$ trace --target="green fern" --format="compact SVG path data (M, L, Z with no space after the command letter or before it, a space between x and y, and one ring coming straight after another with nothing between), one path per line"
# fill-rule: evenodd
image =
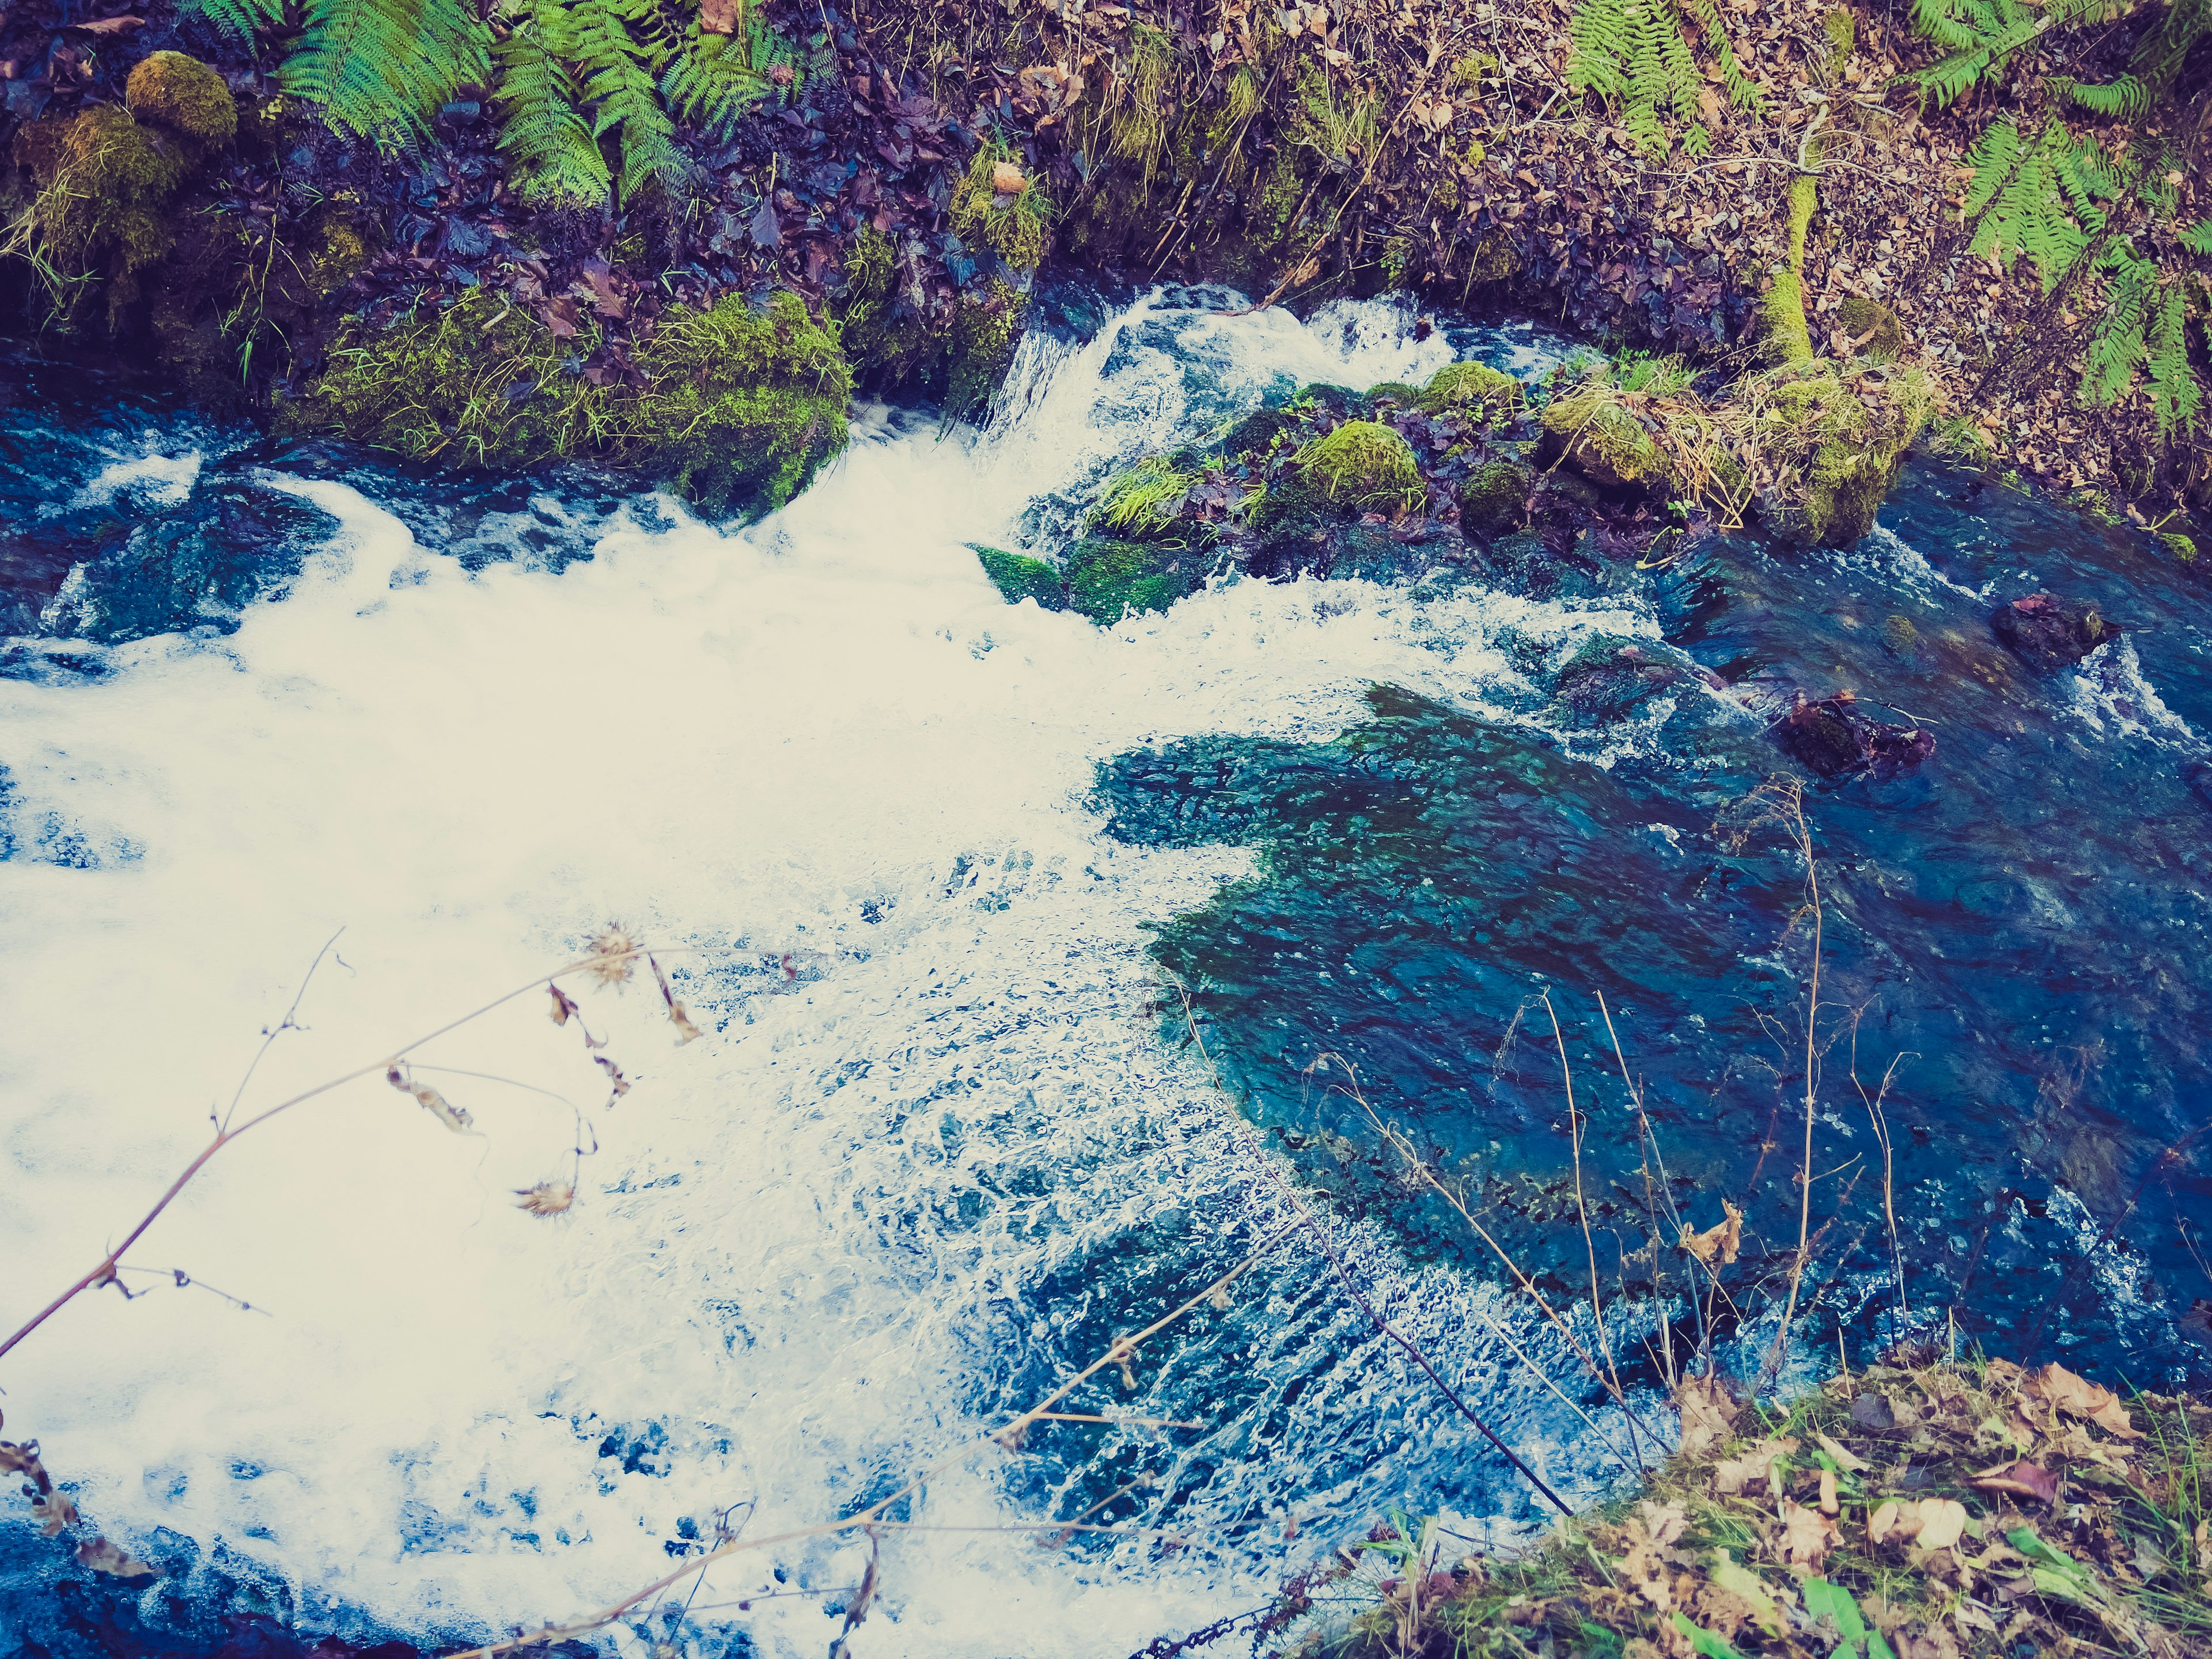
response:
M1914 0L1913 20L1917 31L1946 51L1947 57L1906 76L1938 106L1947 107L1982 81L2001 77L2014 54L2041 34L2096 3L2096 0L2056 0L2046 7L2034 7L2013 0Z
M468 0L306 0L303 33L280 70L279 84L297 96L324 106L329 119L342 130L380 142L427 132L437 111L462 84L484 82L489 77L489 33Z
M2083 392L2089 403L2107 407L2123 397L2133 384L2137 368L2145 356L2147 325L2157 280L2157 266L2136 255L2124 244L2114 244L2099 263L2108 273L2105 302L2094 325L2084 361Z
M611 174L590 125L580 112L585 90L568 62L574 53L571 18L559 0L539 0L531 13L519 22L495 51L501 74L495 95L501 114L498 149L509 158L515 185L526 198L541 203L565 202L588 205L605 202L612 185Z
M1999 119L1985 131L1966 158L1975 169L1965 208L1966 217L1978 218L1969 252L1999 257L2008 268L2023 253L2034 261L2045 293L2051 294L2077 264L2104 220L2095 199L2109 182L2101 155L2085 153L2059 122L2051 122L2036 141L2026 141L2009 119Z
M2184 247L2193 252L2203 255L2212 256L2212 218L2207 218L2179 232L2179 240Z
M748 18L744 33L725 36L702 31L695 20L662 76L661 86L670 107L679 118L724 136L749 107L779 92L776 70L787 71L780 91L787 103L804 82L805 70L799 52L786 36L755 18Z
M578 0L568 10L574 54L584 78L584 97L596 106L591 131L595 139L617 132L621 153L620 191L625 199L684 167L683 159L674 146L674 123L659 93L656 76L673 55L665 22L653 0Z
M2134 120L2147 112L2152 100L2151 92L2139 78L2130 73L2109 83L2086 83L2062 78L2051 83L2081 106L2099 116L2107 118Z
M2161 441L2179 431L2195 431L2203 406L2203 392L2189 359L2187 336L2188 307L2184 291L2178 283L2167 288L2148 336L2147 362L2154 418Z
M250 46L257 32L283 22L283 0L181 0L177 10L179 17L197 17L209 23L221 34L239 44Z
M1570 19L1569 84L1577 90L1592 90L1620 110L1621 124L1638 149L1656 159L1671 148L1668 120L1692 125L1685 146L1695 155L1709 152L1713 136L1696 122L1703 82L1676 0L1584 0ZM1735 58L1714 0L1688 0L1731 102L1741 107L1763 112L1764 100Z

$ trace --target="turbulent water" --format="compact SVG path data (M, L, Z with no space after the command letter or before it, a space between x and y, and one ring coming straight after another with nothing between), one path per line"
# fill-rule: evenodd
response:
M2202 1099L2208 812L2184 781L2212 712L2194 604L2132 541L1931 472L1850 554L1787 555L1723 539L1670 569L1549 584L1232 581L1113 629L1000 600L968 544L1050 548L1112 464L1312 381L1412 380L1468 354L1534 376L1566 348L1523 326L1432 331L1380 305L1231 317L1204 294L1155 295L1075 341L1033 336L986 432L877 410L832 472L767 523L729 533L586 477L488 490L313 447L276 451L41 365L0 422L15 613L0 685L0 993L10 1014L0 1120L8 1326L94 1262L234 1109L242 1115L362 1066L370 1073L228 1146L131 1256L149 1270L69 1307L5 1362L7 1434L33 1435L89 1518L163 1571L151 1589L64 1570L27 1523L0 1532L1 1632L62 1651L210 1645L241 1612L351 1635L458 1642L586 1611L657 1577L724 1521L763 1538L853 1512L952 1454L1208 1284L1283 1226L1291 1179L1319 1186L1351 1279L1561 1492L1589 1497L1619 1474L1586 1425L1516 1364L1506 1332L1617 1433L1553 1341L1418 1205L1304 1069L1324 1051L1352 1055L1378 1103L1479 1182L1546 1183L1563 1158L1535 1056L1495 1058L1532 988L1559 986L1576 1060L1596 1066L1588 993L1611 994L1683 1170L1722 1180L1766 1129L1784 1060L1753 1075L1754 1012L1787 1021L1802 965L1782 937L1804 874L1771 843L1717 852L1711 820L1779 759L1754 708L1701 690L1589 723L1550 697L1546 676L1592 635L1673 641L1739 682L1778 672L1929 706L1939 754L1921 777L1812 798L1836 884L1838 997L1881 996L1862 1066L1914 1048L1899 1127L1915 1275L2002 1321L2033 1293L2066 1304L2053 1337L2160 1377L2190 1364L2186 1248L2165 1206L2208 1196L2188 1165L2128 1197ZM1382 1337L1301 1237L1066 1405L1196 1426L1054 1424L948 1465L883 1540L878 1595L854 1654L1106 1656L1266 1601L1282 1571L1403 1504L1482 1537L1541 1518L1530 1492ZM697 1653L819 1653L837 1634L870 1547L845 1537L779 1545L614 1627L626 1650L674 1631ZM414 1073L474 1117L463 1139L383 1079L384 1056L574 954L611 917L653 941L704 1037L679 1046L651 981L579 996L598 1051L528 994L420 1050ZM1991 603L2062 582L2142 629L2074 672L2031 681L1987 635ZM1879 1288L1872 1243L1837 1253L1828 1329ZM541 1221L511 1195L580 1167L575 1208ZM1841 1159L1867 1149L1839 1074L1827 1107ZM1057 1536L983 1529L1083 1517L1151 1530ZM1190 981L1204 1046L1189 1042L1161 961Z

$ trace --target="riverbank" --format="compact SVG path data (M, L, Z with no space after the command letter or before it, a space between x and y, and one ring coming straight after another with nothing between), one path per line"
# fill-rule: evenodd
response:
M794 383L836 403L841 379L976 411L1003 374L1048 255L1120 283L1221 278L1285 306L1401 289L1425 303L1541 315L1618 348L1681 356L1717 385L1784 362L1886 365L1926 377L1934 427L1955 450L2160 531L2173 559L2196 557L2212 480L2201 389L2207 256L2193 250L2204 128L2184 107L2156 115L2185 138L2132 141L2164 156L2138 239L2172 303L2127 301L2113 270L2061 267L2048 242L2010 243L1984 110L1911 79L1948 59L1896 19L1811 3L1709 15L1675 59L1691 76L1657 103L1638 62L1608 56L1618 7L1231 6L1210 20L1170 4L999 9L895 1L701 12L685 48L639 47L654 63L710 64L726 83L720 102L690 100L675 79L643 172L628 126L581 152L601 182L555 171L523 127L538 23L501 12L444 101L372 139L301 66L319 37L226 28L220 9L168 3L79 19L42 0L11 8L0 28L13 259L0 261L1 298L33 322L154 358L200 401L449 464L611 459L690 487L697 471L660 435L706 413L763 459L700 495L717 512L773 507L836 446ZM728 391L700 397L677 336L738 331L773 291L836 337L725 353ZM234 109L165 118L152 73L132 101L138 65L179 51L216 70ZM2052 65L2022 63L2008 118L2089 133Z

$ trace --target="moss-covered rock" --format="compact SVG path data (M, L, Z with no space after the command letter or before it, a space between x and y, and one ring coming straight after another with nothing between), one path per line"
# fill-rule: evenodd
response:
M222 75L210 66L179 52L161 51L152 53L134 67L126 82L125 102L131 114L140 121L155 123L210 150L230 143L238 131L238 108Z
M111 325L140 293L139 274L162 258L174 244L167 204L197 165L193 148L173 141L164 143L118 105L94 105L82 111L59 135L46 134L26 148L40 164L34 174L40 189L31 212L46 262L74 290L59 293L67 315L85 291L84 279L105 276Z
M1904 351L1905 339L1902 326L1894 311L1872 299L1855 295L1844 297L1836 312L1838 326L1844 334L1858 344L1857 355L1878 363L1895 362Z
M1164 454L1147 457L1114 476L1103 488L1093 514L1093 524L1129 535L1143 537L1161 534L1174 527L1186 497L1199 481L1198 474L1178 465L1179 456Z
M1523 392L1520 382L1510 375L1477 362L1454 362L1437 371L1418 398L1418 406L1431 413L1469 413L1480 408L1489 419L1501 419L1522 405Z
M1024 174L1015 155L1002 143L994 141L981 144L954 191L951 205L951 228L973 248L988 247L1017 271L1032 271L1042 263L1049 243L1054 204Z
M1744 389L1752 441L1769 471L1784 482L1769 491L1768 514L1777 526L1825 545L1847 546L1869 532L1911 445L1924 425L1933 403L1932 387L1917 369L1845 373L1831 361L1801 364L1763 378Z
M1015 355L1030 303L1028 295L1001 279L993 278L984 284L981 292L964 295L958 305L952 330L947 378L946 413L965 419L987 407L1003 382Z
M1031 599L1043 610L1060 611L1067 607L1061 572L1044 561L980 544L971 544L985 573L1009 604L1017 605Z
M712 516L744 508L755 515L781 507L805 487L821 465L846 445L853 374L835 332L813 319L797 295L784 291L758 310L734 295L704 310L672 307L632 356L646 380L646 392L622 414L621 450L624 457L673 485Z
M645 388L592 385L576 368L598 343L589 334L567 342L485 290L473 289L446 310L422 307L380 328L349 320L307 395L279 410L282 429L330 432L417 459L510 469L590 455L635 468L679 489L710 515L771 511L789 501L845 443L852 376L834 333L812 319L795 295L781 294L757 310L733 295L706 310L673 306L631 356Z
M1129 614L1165 610L1176 600L1197 590L1203 579L1202 556L1186 549L1100 538L1085 538L1070 548L1064 562L1068 607L1101 624L1110 625Z
M1461 489L1461 521L1465 529L1488 537L1518 528L1526 520L1528 501L1536 478L1533 469L1522 463L1499 459L1481 465L1463 483Z
M1549 450L1593 482L1609 489L1655 489L1668 483L1670 470L1663 450L1617 387L1603 374L1592 374L1553 400L1540 416Z
M1397 432L1374 421L1348 420L1300 447L1293 462L1309 488L1321 499L1342 507L1396 512L1419 505L1425 495L1420 472L1411 447Z

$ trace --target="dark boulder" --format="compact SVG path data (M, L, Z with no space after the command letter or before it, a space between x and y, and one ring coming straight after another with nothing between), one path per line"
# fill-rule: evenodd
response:
M1595 633L1581 641L1553 676L1554 711L1565 723L1583 727L1604 726L1638 717L1658 698L1676 696L1713 678L1685 655L1658 641Z
M2182 781L2208 808L2212 808L2212 760L2198 759L2184 763L2181 771Z
M2000 607L1990 617L1991 625L1999 640L2022 659L2039 668L2052 669L2070 665L2115 637L2121 630L2102 617L2094 605L2068 601L2046 592L2031 595Z
M1820 777L1835 780L1864 772L1881 782L1916 769L1934 752L1935 737L1923 729L1897 726L1859 713L1854 695L1846 690L1816 702L1798 691L1790 711L1778 725L1777 735L1786 753Z

